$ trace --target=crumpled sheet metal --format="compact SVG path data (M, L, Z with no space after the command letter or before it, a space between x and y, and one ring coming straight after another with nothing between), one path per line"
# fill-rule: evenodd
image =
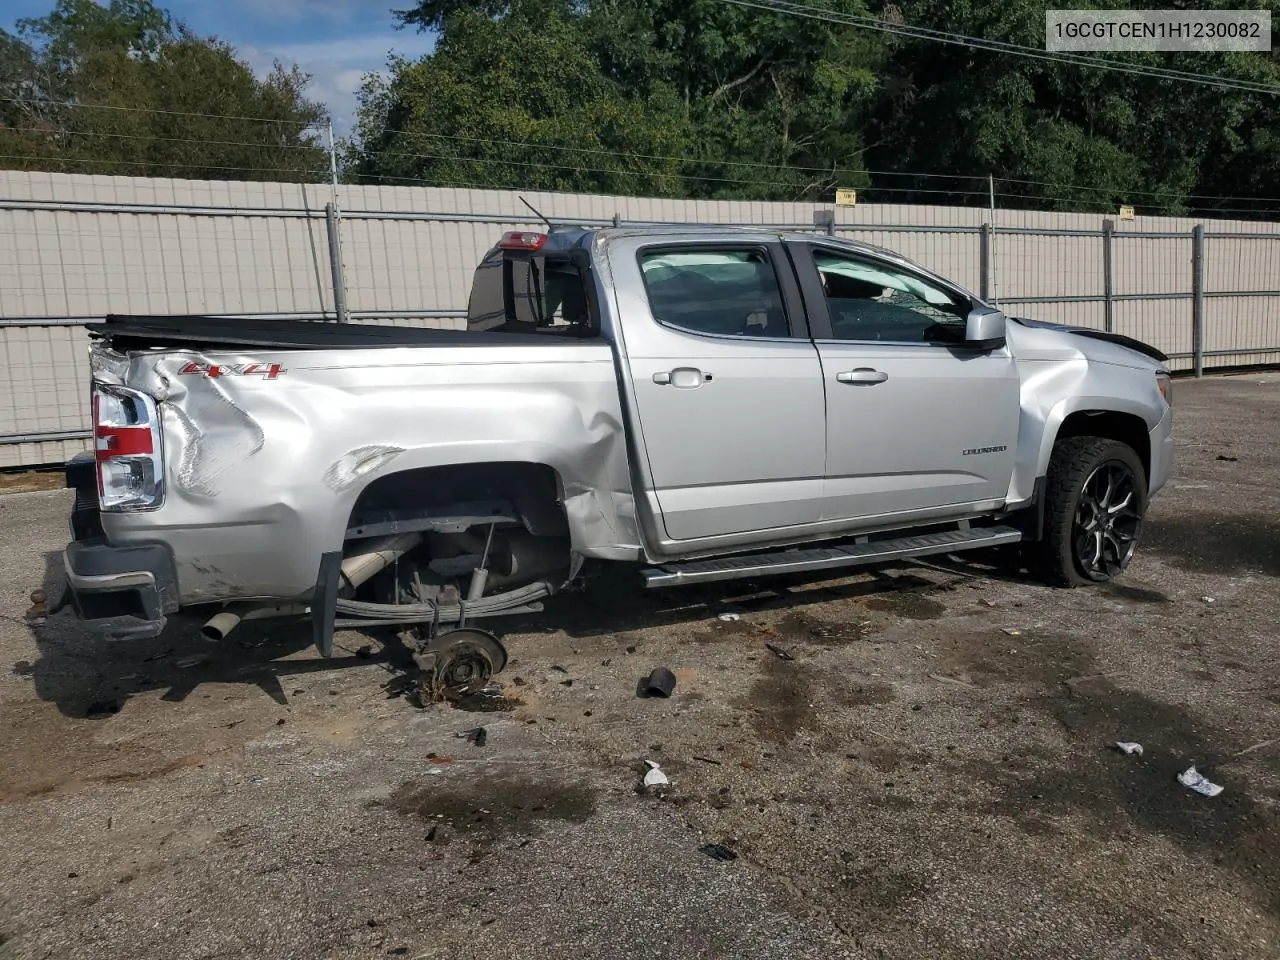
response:
M169 466L168 481L190 495L215 498L227 473L262 450L266 436L260 424L229 396L221 378L198 375L183 375L178 372L192 362L206 363L204 356L195 352L141 353L126 357L95 341L91 349L91 366L95 378L108 383L125 384L152 397L157 403L166 442L174 448L166 458Z
M358 447L346 453L332 464L324 473L321 481L331 490L340 491L349 487L363 477L380 469L405 451L404 447L393 445L379 445L375 444Z

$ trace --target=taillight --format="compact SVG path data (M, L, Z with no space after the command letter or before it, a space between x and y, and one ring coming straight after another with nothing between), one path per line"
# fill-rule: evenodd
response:
M1173 392L1172 379L1169 373L1161 371L1156 373L1157 387L1167 405L1172 406Z
M546 242L548 238L547 234L523 231L511 231L504 234L499 243L500 248L506 250L516 250L534 252L539 251Z
M121 387L94 383L92 396L95 446L100 509L117 511L152 508L160 505L163 498L163 469L159 423L154 402L144 394Z

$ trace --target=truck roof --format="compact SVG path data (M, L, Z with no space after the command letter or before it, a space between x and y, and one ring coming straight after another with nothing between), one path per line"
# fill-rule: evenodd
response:
M901 254L887 248L862 241L830 235L816 228L811 232L797 230L793 228L780 229L766 225L728 225L655 222L614 227L569 227L557 225L547 233L548 239L543 249L565 250L589 245L593 238L609 239L614 238L656 236L696 239L721 237L740 239L762 238L800 240L821 239L826 243L856 252L860 251L888 257L919 266Z

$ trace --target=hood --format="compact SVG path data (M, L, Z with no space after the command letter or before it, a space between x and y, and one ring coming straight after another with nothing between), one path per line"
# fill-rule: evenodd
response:
M1091 328L1058 324L1018 317L1009 317L1012 321L1026 328L1053 331L1058 333L1076 336L1115 345L1124 348L1163 364L1169 360L1168 356L1156 348L1139 340L1119 334L1107 332ZM1104 355L1096 359L1109 360Z

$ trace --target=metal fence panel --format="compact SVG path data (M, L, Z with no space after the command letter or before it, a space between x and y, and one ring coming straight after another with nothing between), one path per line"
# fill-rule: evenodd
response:
M503 230L541 228L522 199L558 223L592 225L691 222L763 226L849 237L899 251L1021 316L1115 331L1142 339L1174 355L1174 367L1192 367L1192 233L1196 220L1152 217L1107 226L1101 215L996 210L962 207L715 201L444 188L212 182L0 171L0 366L9 384L0 399L0 467L58 462L83 448L87 430L87 342L81 324L109 313L197 313L333 320L337 308L325 208L336 201L346 304L352 322L447 327L461 326L473 268ZM1280 351L1280 224L1217 220L1205 230L1204 366L1275 360Z

